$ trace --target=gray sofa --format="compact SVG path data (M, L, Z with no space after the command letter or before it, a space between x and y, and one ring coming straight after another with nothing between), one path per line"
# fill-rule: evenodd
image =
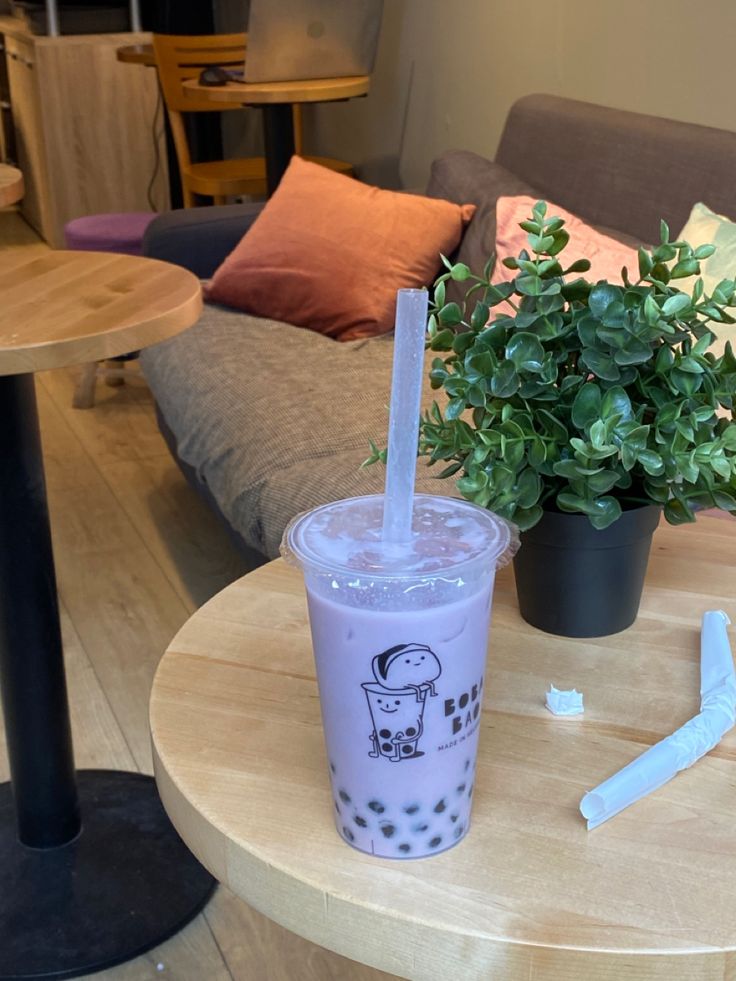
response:
M142 366L157 403L161 429L186 475L226 521L239 545L269 558L276 555L285 524L295 514L329 500L379 491L383 480L382 468L359 469L371 439L385 439L392 352L390 336L342 344L307 330L212 306L195 326L174 339L141 353ZM495 202L500 195L527 193L552 200L621 239L635 244L657 240L660 218L666 218L675 234L684 224L695 201L703 201L714 210L736 219L736 134L538 94L521 99L510 110L494 162L464 150L445 153L433 163L427 195L478 205L456 258L479 270L493 250L495 238ZM159 217L149 228L144 247L145 254L182 264L206 279L251 225L261 208L260 204L175 212ZM452 481L437 481L420 461L418 487L424 491L453 493Z

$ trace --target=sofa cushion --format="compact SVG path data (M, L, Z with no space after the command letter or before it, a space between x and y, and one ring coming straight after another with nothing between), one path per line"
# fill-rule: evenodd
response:
M475 207L372 187L294 156L277 189L245 236L214 274L207 298L258 316L273 318L346 341L373 336L393 330L397 289L404 287L422 287L430 284L440 266L440 253L448 254L456 248Z
M159 408L175 437L179 456L193 467L213 495L224 516L250 546L273 558L286 523L300 510L338 498L381 489L383 467L358 468L369 452L369 438L385 444L393 347L389 336L341 344L286 324L260 319L208 305L199 323L177 337L142 352L140 361ZM430 481L441 493L453 493L454 481ZM426 383L425 405L434 398Z
M591 281L606 280L620 285L622 281L621 271L624 266L634 278L638 275L638 259L636 246L632 243L625 244L589 224L555 203L547 202L546 219L557 217L564 220L566 230L570 236L570 243L561 257L563 268L579 258L590 259L591 269L584 275ZM499 198L496 207L496 250L498 261L494 274L494 281L511 282L518 274L518 270L503 266L502 259L509 257L517 258L523 249L530 251L527 233L519 224L530 219L537 199L525 195ZM581 274L571 273L569 278L575 278Z
M481 273L485 264L495 250L496 230L496 202L500 196L529 195L538 200L535 190L503 167L471 152L465 151L447 151L433 162L426 192L428 196L445 198L454 202L470 202L476 206L476 211L463 237L460 247L454 257L456 261L464 262L475 272ZM447 287L448 300L459 300L464 294L463 284L448 282Z

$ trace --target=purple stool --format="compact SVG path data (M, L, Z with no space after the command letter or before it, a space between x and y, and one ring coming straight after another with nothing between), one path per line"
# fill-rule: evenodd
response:
M157 214L153 212L127 212L98 214L73 219L66 224L64 230L66 245L68 250L110 252L138 256L142 255L143 236L148 226ZM113 366L104 368L94 363L85 366L75 390L73 406L77 408L89 408L94 405L96 380L99 374L104 374L109 385L123 385L125 376L124 361L137 357L136 353L112 359Z
M73 250L111 252L141 256L143 237L148 226L157 214L153 212L128 212L91 215L71 220L65 226L64 230L67 249Z

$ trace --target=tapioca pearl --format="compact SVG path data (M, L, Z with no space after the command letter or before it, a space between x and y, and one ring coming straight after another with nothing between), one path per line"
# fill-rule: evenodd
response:
M382 739L390 739L392 735L392 731L388 729L384 728L380 730L379 734Z
M434 808L434 812L439 814L444 812L447 806L446 802L444 798L437 802Z
M453 834L455 839L459 839L465 831L465 824L460 824L454 829Z
M464 767L465 772L467 772L470 766L470 761L468 758L465 762Z
M405 754L409 754L413 752L414 751L412 746L408 745L404 745L402 748L402 752Z
M365 828L367 827L367 821L362 816L358 815L354 815L353 820L358 827Z
M442 842L442 837L438 835L431 838L428 844L430 848L437 848Z
M380 826L380 829L385 838L392 838L396 831L396 827L391 823L385 823Z
M461 795L465 792L467 784L463 782L457 786L456 791L459 794L457 795Z
M459 818L459 814L450 814L450 819L453 824L457 822Z
M346 839L351 842L354 842L355 837L352 831L347 827L343 825L342 831Z
M342 813L341 812L340 807L337 801L335 799L334 803L335 809L338 814Z
M385 810L385 806L380 802L374 799L369 802L367 806L372 811L377 814L382 814Z
M474 789L474 786L475 785L471 784L468 790L468 798L472 798L473 793Z
M416 803L403 807L404 812L409 815L412 815L416 813L420 810L420 805Z
M393 745L389 742L386 742L382 743L382 749L386 752L391 752L393 749Z
M414 736L416 733L416 728L412 726L406 728L406 735L409 736Z
M426 832L429 828L429 824L425 822L419 822L412 827L412 832L419 834Z
M331 760L329 764L332 773L334 774L336 773L336 769L335 765Z
M346 804L351 804L351 797L344 789L340 789L338 792L341 801Z
M398 845L398 850L404 854L408 854L411 850L411 845L408 843L402 843Z

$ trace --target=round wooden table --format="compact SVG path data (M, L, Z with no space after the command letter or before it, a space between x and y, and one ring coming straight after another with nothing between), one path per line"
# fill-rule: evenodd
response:
M170 936L200 910L212 890L213 880L188 852L166 817L151 778L135 773L95 770L75 772L33 371L109 358L167 339L196 322L202 307L198 279L179 267L153 260L106 253L50 251L42 254L21 249L0 252L0 288L3 308L0 341L0 679L11 782L0 785L0 979L73 977L134 957Z
M4 208L16 203L23 197L24 191L23 173L18 169L12 166L5 164L0 164L0 208Z
M124 45L116 49L116 60L122 63L142 65L146 67L156 67L156 61L154 49L152 43Z
M335 832L302 580L298 572L279 560L262 567L221 592L192 617L173 640L159 667L152 691L151 720L156 777L164 804L180 834L213 874L253 906L290 930L350 958L416 981L489 981L592 981L599 978L717 981L736 973L736 904L733 900L736 853L736 731L731 731L707 758L591 833L577 810L583 794L699 711L699 620L706 609L723 608L736 623L736 520L702 516L695 525L657 529L640 614L632 628L611 637L577 641L545 634L523 623L518 612L510 567L500 572L496 586L471 833L460 845L430 859L404 862L376 859L348 848ZM584 691L585 716L555 719L543 706L549 684Z
M295 150L293 115L293 104L339 101L366 95L370 86L370 76L352 76L350 77L296 81L253 83L232 81L223 86L203 86L196 79L183 82L184 93L189 97L219 103L260 106L263 112L264 143L267 177L267 185L269 196L275 190Z

